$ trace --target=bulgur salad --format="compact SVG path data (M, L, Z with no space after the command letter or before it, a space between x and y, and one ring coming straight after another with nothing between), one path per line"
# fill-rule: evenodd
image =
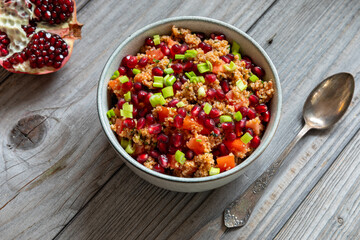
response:
M173 26L170 35L157 35L146 38L144 44L136 55L126 55L108 83L108 88L112 98L112 107L107 113L111 127L116 134L121 145L133 158L148 168L158 172L180 177L201 177L218 174L233 168L249 156L260 144L262 135L270 118L269 103L274 93L273 80L264 81L265 71L259 66L255 65L249 56L241 56L239 44L226 40L226 35L219 33L211 33L209 38L203 33Z

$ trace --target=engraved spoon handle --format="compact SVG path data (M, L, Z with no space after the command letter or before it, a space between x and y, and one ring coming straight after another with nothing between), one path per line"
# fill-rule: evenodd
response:
M305 124L298 134L291 142L282 153L276 161L272 163L268 169L253 183L249 186L241 196L227 207L224 212L224 222L226 227L230 228L237 227L241 227L245 225L249 218L254 208L258 201L261 197L265 189L269 184L286 157L290 152L295 145L311 128L311 127Z

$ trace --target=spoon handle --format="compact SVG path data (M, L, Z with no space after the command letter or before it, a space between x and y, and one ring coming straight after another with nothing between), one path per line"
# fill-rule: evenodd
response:
M245 225L249 218L256 204L261 197L265 189L269 184L278 170L281 165L286 157L290 152L295 145L311 128L306 123L298 134L291 142L282 153L276 161L272 163L268 169L253 183L249 186L241 196L227 207L224 212L224 222L226 227L230 228L237 227L241 227Z

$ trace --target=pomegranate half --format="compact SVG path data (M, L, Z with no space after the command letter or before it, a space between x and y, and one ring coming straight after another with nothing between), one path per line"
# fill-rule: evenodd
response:
M81 38L81 30L82 24L79 24L76 19L76 6L74 0L0 0L0 65L10 72L18 73L39 74L45 74L57 71L63 67L69 59L72 52L74 40Z

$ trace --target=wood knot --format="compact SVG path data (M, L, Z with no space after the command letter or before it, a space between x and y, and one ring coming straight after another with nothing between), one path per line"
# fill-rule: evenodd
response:
M34 148L40 144L45 137L47 132L47 127L45 123L46 117L39 115L32 115L27 117L20 119L10 132L10 137L11 148L14 148L26 150Z

